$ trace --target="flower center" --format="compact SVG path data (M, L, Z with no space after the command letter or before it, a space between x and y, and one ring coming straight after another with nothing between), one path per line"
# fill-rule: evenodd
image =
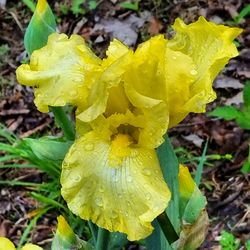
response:
M118 166L122 163L124 157L128 156L131 152L130 145L133 144L133 138L130 136L126 134L120 134L120 133L116 135L112 141L111 146L111 150L109 154L110 165L113 167L117 167Z

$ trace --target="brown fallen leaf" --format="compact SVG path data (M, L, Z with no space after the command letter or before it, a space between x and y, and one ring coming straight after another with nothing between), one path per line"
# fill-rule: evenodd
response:
M220 88L224 89L225 88L242 89L243 89L244 85L237 79L230 77L222 75L219 75L216 79L214 83L214 88L218 89Z
M231 98L227 99L228 100L224 103L227 105L233 105L231 104L239 105L239 104L243 103L243 93L242 91L240 92Z
M205 139L200 138L198 135L194 134L189 134L191 135L183 136L182 136L185 140L192 143L196 146L200 148L201 148L202 144L204 140Z
M157 19L154 17L153 17L149 20L149 24L148 31L151 36L159 34L163 27L162 23Z

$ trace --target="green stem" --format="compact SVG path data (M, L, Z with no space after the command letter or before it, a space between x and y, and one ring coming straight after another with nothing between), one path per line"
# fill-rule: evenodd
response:
M74 140L75 138L75 132L73 124L73 122L71 121L63 108L64 107L50 107L50 109L53 113L55 117L56 123L57 123L59 127L61 127L63 131L66 138L66 139L70 140Z
M159 223L162 230L166 238L170 245L174 242L179 239L179 238L169 218L165 212L164 212L157 217L158 223Z
M106 250L108 245L109 235L109 231L105 230L107 229L99 228L98 233L96 248L96 250Z
M88 225L90 229L94 242L95 246L97 243L97 231L94 224L90 221L88 221Z

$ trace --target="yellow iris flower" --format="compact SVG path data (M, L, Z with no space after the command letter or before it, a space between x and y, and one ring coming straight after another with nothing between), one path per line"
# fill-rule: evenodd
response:
M232 40L240 33L241 29L212 24L202 17L196 22L187 26L178 18L173 26L176 31L174 38L170 40L165 39L161 34L139 45L135 52L116 40L111 43L107 51L107 57L102 60L96 57L87 47L81 37L74 35L68 39L65 35L52 34L46 46L32 54L30 65L21 65L17 71L17 77L20 83L35 87L35 102L40 111L47 111L49 106L62 106L67 103L77 106L76 118L77 138L67 154L63 163L61 176L62 194L72 212L87 220L91 220L99 226L112 231L119 231L127 234L129 240L136 240L147 237L153 230L151 223L155 218L165 210L170 199L170 192L163 178L155 149L163 143L163 136L169 127L176 125L190 112L204 112L206 104L215 98L215 94L212 88L212 83L215 77L230 58L239 55ZM49 56L51 61L46 61Z
M0 250L16 250L15 246L9 239L4 237L0 237ZM27 244L20 249L22 250L43 250L42 248L36 245L28 243L29 244Z

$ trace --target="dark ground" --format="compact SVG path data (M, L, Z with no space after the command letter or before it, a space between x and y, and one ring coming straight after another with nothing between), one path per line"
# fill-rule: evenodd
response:
M206 194L208 202L208 210L211 222L206 241L200 249L219 249L218 237L223 229L231 232L244 243L250 236L250 183L249 174L242 174L240 170L248 154L249 132L240 128L234 123L208 117L204 114L191 114L180 124L169 132L175 147L182 147L195 156L201 156L205 141L209 141L207 154L233 154L233 160L226 160L210 161L211 165L204 168L203 178L201 188ZM85 14L74 14L70 12L63 14L62 7L62 1L52 1L51 5L58 18L58 30L67 34L76 33L82 35L98 54L102 56L110 40L114 36L126 41L130 46L134 47L142 41L156 34L170 32L169 26L177 16L188 22L196 20L199 15L203 15L210 20L220 23L229 23L249 2L246 0L239 1L229 0L188 1L180 0L170 1L152 0L141 1L138 11L132 11L119 7L119 1L105 1L97 1L98 5L95 10L88 10ZM0 10L0 121L20 137L33 136L56 132L51 115L38 112L33 103L33 94L31 89L17 85L15 77L15 70L25 58L23 40L24 31L30 19L32 12L20 1L8 1ZM245 29L244 33L238 38L239 44L240 56L232 60L214 84L219 99L208 107L208 111L224 104L240 105L242 101L242 89L246 80L250 78L250 17L242 20L238 26ZM1 186L0 199L0 235L7 236L17 242L29 219L33 215L29 212L38 204L29 195L27 189ZM51 221L55 222L55 215L50 213L40 220L32 233L33 242L43 245L50 241L48 234L55 227L51 227ZM6 170L0 170L0 178L6 178L24 180L34 179L40 174L35 171ZM72 1L64 1L67 9ZM194 169L197 164L190 162L189 166ZM134 245L128 249L137 249Z

